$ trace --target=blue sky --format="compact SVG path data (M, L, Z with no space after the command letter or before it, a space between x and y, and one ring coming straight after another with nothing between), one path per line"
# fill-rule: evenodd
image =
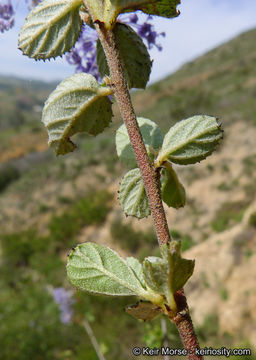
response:
M160 18L155 18L155 26L159 32L166 31L166 38L160 38L164 50L160 53L155 50L151 51L151 56L154 60L151 81L162 78L179 68L182 64L193 59L244 31L256 27L256 0L181 0L181 4L179 7L181 14L178 18L171 20ZM0 35L0 46L1 50L0 61L0 74L20 76L26 78L35 78L47 80L51 80L62 79L74 73L74 68L67 64L65 60L45 61L47 62L35 61L24 56L17 49L17 38L19 30L27 13L26 6L22 6L24 0L18 0L16 7L16 26L10 31Z

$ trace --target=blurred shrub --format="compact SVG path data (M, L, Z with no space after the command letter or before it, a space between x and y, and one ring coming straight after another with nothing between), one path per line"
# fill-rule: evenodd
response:
M144 247L150 246L152 249L152 245L157 245L155 234L151 231L145 232L139 231L135 231L130 224L123 224L120 219L116 219L111 225L111 234L113 239L120 244L125 248L134 253L140 250Z
M157 244L157 240L153 230L145 232L139 231L134 230L130 224L123 224L121 220L117 218L111 225L111 234L113 239L119 243L125 248L134 253L140 252L138 254L142 257L148 256L148 249L152 254L152 247L154 247L158 250ZM192 247L195 243L191 236L187 234L182 234L176 230L171 230L171 236L176 240L180 240L182 245L182 251L185 251ZM153 254L156 256L160 256L160 254Z
M0 192L2 192L8 186L13 182L19 179L20 175L20 173L18 169L10 165L6 165L8 166L1 167L0 172Z
M219 320L217 314L210 314L205 317L203 324L201 326L197 327L196 331L201 347L206 346L210 347L211 346L215 348L220 348L224 346L227 348L251 349L251 355L230 356L229 359L235 360L233 359L247 360L255 358L255 352L252 346L247 341L243 341L243 339L239 339L238 341L232 337L232 334L220 332L219 325Z
M229 296L227 289L223 287L222 286L220 290L219 290L221 298L223 301L227 301Z
M73 206L73 210L74 214L87 224L98 224L102 223L105 219L110 209L109 204L110 199L111 201L112 195L108 192L103 190L91 194L84 198L77 201Z
M78 233L81 228L82 224L80 223L80 219L75 217L72 213L68 212L65 212L61 215L54 215L51 219L49 224L50 236L51 238L54 242L59 244L61 248L66 246L72 246L73 244L73 240L74 236Z
M65 279L66 275L65 265L61 259L59 255L51 251L43 252L37 252L33 254L30 258L29 264L30 268L37 271L40 275L40 281L47 282L55 287L59 287L63 285L63 280Z
M109 202L112 197L112 195L106 191L98 191L90 194L86 197L78 200L69 206L69 208L61 215L54 215L51 219L49 224L50 236L52 240L65 247L67 246L69 247L74 245L75 241L74 237L79 233L80 229L84 226L94 224L98 224L102 223L105 219L110 209Z
M36 231L31 229L26 231L4 235L1 237L2 251L2 266L1 270L2 276L9 284L13 283L14 284L20 281L25 276L26 278L26 272L25 268L38 271L40 275L40 280L47 281L55 287L59 286L63 283L63 279L65 275L65 269L62 261L56 251L57 247L50 237L42 237L37 235Z
M144 334L143 339L143 343L147 346L152 348L157 347L155 348L160 348L162 344L163 338L163 336L161 328L160 320L159 318L149 322L144 325L143 334Z
M6 286L2 288L0 300L0 308L1 318L0 327L1 359L10 360L26 360L30 359L37 360L65 359L63 357L59 357L58 354L71 349L73 354L72 359L75 359L75 350L79 337L81 343L81 329L77 326L73 325L65 326L60 322L59 309L52 297L47 290L45 285L31 281L26 284L19 284L19 287L14 289Z
M46 204L45 203L41 203L40 205L39 203L38 209L40 213L45 213L47 212L52 208L50 207Z
M42 251L46 250L49 244L49 239L37 236L35 230L29 230L18 233L6 234L1 237L1 243L3 255L3 262L15 267L20 266L27 266L31 257L34 253L42 252Z
M203 324L196 329L196 332L199 339L199 342L211 341L212 344L215 344L216 339L218 338L219 332L219 323L218 316L215 314L210 314L205 317Z
M181 241L181 250L184 251L188 250L189 249L195 245L195 243L192 237L188 234L183 234L177 230L173 229L170 232L171 236L174 240L178 240Z
M255 173L256 159L256 154L252 154L244 158L242 162L243 162L243 164L244 170L247 175L251 176Z
M67 250L67 244L74 242L77 234L83 225L98 224L103 222L109 210L108 202L112 196L103 190L89 195L88 197L80 199L73 203L66 212L59 216L53 216L49 223L50 236L38 236L36 229L31 229L16 233L1 235L2 261L3 265L10 267L26 267L30 266L35 269L41 272L45 277L49 277L53 283L59 283L58 279L64 274L60 273L58 277L54 270L58 272L62 266L62 262L55 256L61 248Z
M249 223L249 224L255 228L256 228L256 212L255 212L250 216Z
M232 190L232 186L229 184L225 182L221 182L217 187L218 190L223 191L228 191Z
M82 142L80 146L85 155L84 159L87 166L94 165L94 166L98 164L102 163L102 155L104 152L104 163L106 166L108 172L113 174L118 159L115 148L114 139L108 132L100 134L97 138L92 138L91 136L85 137L83 136Z
M224 203L217 213L216 217L212 220L211 225L212 229L216 231L216 232L220 232L225 230L236 223L240 222L242 219L245 210L248 204L247 200L243 202L242 201L238 201L236 202L228 202Z

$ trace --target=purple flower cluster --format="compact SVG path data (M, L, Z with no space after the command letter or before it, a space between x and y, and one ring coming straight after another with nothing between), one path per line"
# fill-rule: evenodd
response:
M0 32L2 32L2 33L7 30L8 30L13 27L14 23L14 10L10 0L3 0L5 1L0 0Z
M77 73L84 72L92 74L99 81L100 77L97 66L96 59L96 44L98 36L97 37L97 32L88 26L84 25L79 39L76 44L70 52L65 56L69 64L74 65Z
M96 60L96 52L97 32L87 25L84 25L79 39L73 48L66 57L68 63L75 66L75 72L85 72L94 75L100 81L100 76L98 70ZM149 49L151 49L155 46L160 52L162 49L161 45L156 40L161 36L165 36L165 33L158 33L156 32L152 23L153 18L152 16L148 16L145 21L141 21L136 13L132 13L128 15L119 15L119 21L131 26L146 43ZM10 29L14 24L14 11L11 0L0 0L0 33ZM29 9L34 7L42 0L25 0Z
M0 32L4 33L3 32L10 29L14 26L14 16L15 14L13 6L11 0L0 0ZM28 7L30 10L38 4L41 0L25 0L26 3L28 3Z
M59 307L61 315L60 314L60 319L62 323L66 324L70 322L73 314L72 306L75 302L71 295L73 295L71 291L68 291L63 288L59 287L61 288L55 288L53 291L53 296L56 303Z
M155 46L159 51L162 51L162 47L161 45L157 43L157 38L161 36L165 37L165 32L159 33L156 32L154 26L151 22L153 20L153 16L148 16L145 22L144 22L140 24L138 15L136 13L132 13L132 14L128 16L126 21L126 18L122 17L122 22L124 22L128 24L134 28L137 32L140 37L146 41L148 48L151 49Z
M98 37L96 31L90 27L85 25L82 30L80 37L76 44L70 52L66 57L68 63L75 66L76 72L84 72L89 73L95 76L99 81L100 77L98 70L96 60L96 42ZM155 46L160 52L162 49L161 45L157 43L157 39L161 36L165 36L165 33L157 33L154 28L154 25L150 22L153 20L153 16L148 16L146 20L141 23L139 22L139 18L136 13L133 13L129 15L123 15L119 16L119 20L123 23L129 25L134 28L141 37L147 44L148 48L151 49Z

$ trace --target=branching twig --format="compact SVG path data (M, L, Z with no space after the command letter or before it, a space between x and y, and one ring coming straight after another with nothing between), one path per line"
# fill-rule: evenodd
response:
M169 242L171 239L161 197L159 182L159 172L151 165L150 160L147 154L144 142L141 135L127 85L124 75L117 47L114 32L110 29L105 29L104 24L96 21L95 27L104 50L109 67L111 76L111 81L113 85L117 102L120 109L121 115L127 128L130 139L142 176L147 194L156 231L158 240L160 246ZM176 325L178 329L185 348L188 350L188 360L201 360L204 358L195 354L195 349L199 347L197 339L189 313L185 296L183 292L178 292L176 299L178 310L177 315L171 319Z

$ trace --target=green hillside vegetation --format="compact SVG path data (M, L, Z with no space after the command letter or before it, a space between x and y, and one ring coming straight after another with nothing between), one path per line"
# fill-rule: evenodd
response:
M61 323L58 308L51 295L53 288L60 287L71 289L65 273L65 265L68 252L76 243L90 240L106 244L123 254L132 254L142 258L150 253L159 254L154 233L147 220L139 222L125 218L121 213L116 194L117 187L125 168L117 159L113 136L121 121L117 114L108 130L95 138L82 135L77 136L78 150L68 156L56 158L52 150L48 150L46 132L40 121L43 102L57 85L0 76L0 214L0 255L1 283L0 312L2 316L0 326L0 357L7 360L48 359L77 360L97 358L83 326L83 316L89 320L107 360L117 360L131 358L132 345L141 344L155 347L161 344L161 333L160 320L156 319L151 327L124 314L123 307L136 301L132 298L114 299L91 296L76 290L73 321L68 326ZM171 233L173 237L182 240L184 251L208 239L211 235L224 232L239 223L255 197L256 183L256 151L251 144L255 144L256 128L256 49L255 44L256 30L251 30L184 66L174 74L152 85L144 92L137 91L132 94L137 113L158 123L164 132L175 122L199 113L218 116L223 125L225 136L223 144L212 158L195 167L179 168L182 180L187 190L187 207L183 210L167 212L170 225L176 224ZM221 333L219 319L215 314L210 314L196 327L203 346L249 346L249 338L239 333ZM168 322L168 341L172 348L181 347L175 328ZM255 248L251 244L243 249L246 260L255 255ZM228 291L223 287L220 291L220 301L228 301ZM250 221L251 231L256 232L254 213ZM208 280L204 279L205 290L210 287ZM201 195L206 188L206 196ZM248 358L240 356L241 360Z
M21 132L33 131L37 131L41 128L38 126L41 116L41 110L45 99L51 90L52 90L56 87L56 83L48 84L50 83L44 83L40 81L26 81L15 78L0 76L0 127L1 133L0 137L1 141L1 150L6 142L4 141L8 139L8 136L14 135Z
M0 129L6 129L12 127L18 127L26 123L30 123L31 127L35 119L40 119L40 115L39 108L43 105L45 97L49 94L50 91L56 87L56 83L48 84L50 83L44 83L40 81L25 81L21 79L1 76L0 81Z
M243 34L192 62L186 64L178 72L151 86L148 91L134 98L137 100L139 109L144 108L142 114L146 117L151 117L165 129L169 125L169 121L172 123L195 114L202 113L213 114L221 119L225 125L233 121L240 119L251 122L256 122L255 86L256 78L256 69L254 65L256 60L255 35L255 29ZM150 97L150 101L146 100Z

